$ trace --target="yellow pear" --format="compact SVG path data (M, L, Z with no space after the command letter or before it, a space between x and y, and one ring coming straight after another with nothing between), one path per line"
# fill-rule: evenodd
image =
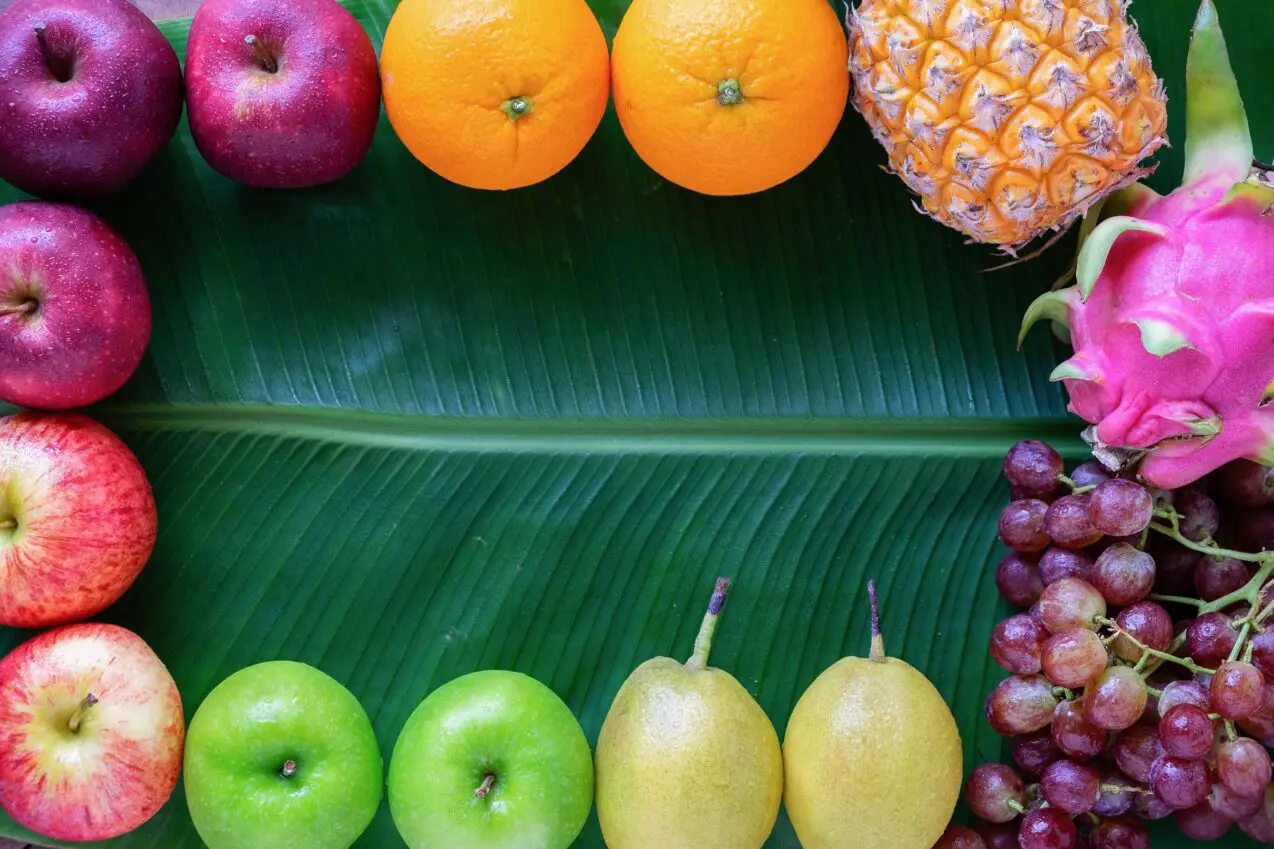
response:
M730 582L719 578L689 661L684 664L663 656L641 664L621 687L602 726L596 750L596 802L603 836L609 849L757 849L765 842L775 822L783 791L782 756L777 734L761 707L732 675L707 665L713 635Z
M803 694L790 719L783 744L786 809L804 849L930 849L948 826L962 786L962 747L957 726L945 701L927 678L905 662L885 655L874 582L868 584L872 610L872 640L869 658L844 658L823 672Z

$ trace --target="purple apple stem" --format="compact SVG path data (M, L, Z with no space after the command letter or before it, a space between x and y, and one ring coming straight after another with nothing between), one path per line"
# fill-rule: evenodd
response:
M55 53L49 45L45 36L45 26L41 24L34 27L34 32L44 60L48 67L58 81L65 82L70 79L70 69L65 59Z
M261 67L269 73L277 73L278 69L278 65L276 60L267 47L258 39L253 35L247 35L244 40L252 49L255 58L260 63Z
M285 761L280 770L280 776L286 779L295 776L298 770L298 763L293 759L289 759Z
M871 638L869 658L872 662L880 663L884 661L886 656L883 636L881 632L881 619L876 587L874 579L868 579L868 593L871 611Z
M20 315L32 313L38 308L38 303L33 300L27 300L19 304L13 305L0 306L0 317L8 315Z
M685 664L688 669L695 670L706 670L713 637L721 611L723 607L732 582L729 578L719 577L715 584L708 608L695 642L693 655Z
M68 724L69 728L72 733L77 733L80 729L81 725L89 710L100 701L90 692L82 701L70 718Z
M484 775L484 778L479 786L474 792L474 796L478 798L485 798L490 792L496 781L496 774L489 772Z

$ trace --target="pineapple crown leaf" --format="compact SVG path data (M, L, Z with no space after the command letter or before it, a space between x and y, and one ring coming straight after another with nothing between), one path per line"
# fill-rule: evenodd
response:
M1139 319L1134 322L1140 330L1142 345L1149 354L1161 358L1186 348L1195 348L1186 335L1178 328L1166 321L1155 319Z
M1236 181L1244 180L1249 172L1254 154L1249 125L1213 0L1203 0L1197 17L1187 65L1187 127L1185 183L1189 184L1208 174L1223 173Z
M1050 291L1040 296L1033 302L1025 313L1018 337L1017 345L1021 347L1028 332L1038 321L1046 319L1059 323L1069 328L1069 311L1075 291L1074 287L1067 289Z
M1079 255L1077 262L1076 274L1081 300L1086 302L1102 272L1117 239L1126 232L1135 231L1150 233L1159 237L1167 237L1168 231L1163 226L1129 216L1117 216L1107 219L1096 226L1085 241Z

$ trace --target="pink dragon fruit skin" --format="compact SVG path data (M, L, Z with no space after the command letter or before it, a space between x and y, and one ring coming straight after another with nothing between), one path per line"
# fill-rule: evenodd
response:
M1164 198L1141 186L1113 200L1099 216L1121 206L1120 215L1092 221L1077 264L1077 286L1043 295L1028 312L1022 333L1041 317L1067 325L1076 354L1057 368L1052 379L1065 381L1072 411L1093 424L1100 445L1144 451L1139 473L1149 484L1167 489L1185 486L1237 457L1274 465L1274 404L1267 406L1274 391L1274 190L1253 174L1250 136L1212 0L1203 0L1191 51L1186 185Z

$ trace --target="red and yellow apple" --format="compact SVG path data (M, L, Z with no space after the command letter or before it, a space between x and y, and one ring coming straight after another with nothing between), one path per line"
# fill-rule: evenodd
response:
M22 644L0 662L0 806L21 825L55 839L69 841L105 840L131 831L150 819L171 796L180 774L185 736L183 714L178 691L166 667L139 636L119 626L85 623L53 629Z
M0 419L0 625L31 629L87 619L116 601L136 579L152 552L157 532L157 514L149 482L139 462L125 444L105 427L82 414L20 414Z

